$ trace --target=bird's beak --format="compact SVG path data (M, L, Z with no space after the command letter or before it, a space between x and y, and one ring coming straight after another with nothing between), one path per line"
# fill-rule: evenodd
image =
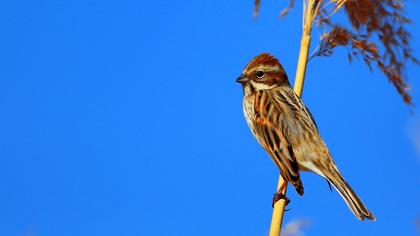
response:
M249 77L248 79L245 75L241 74L237 79L236 82L239 83L244 84L248 82L249 81Z

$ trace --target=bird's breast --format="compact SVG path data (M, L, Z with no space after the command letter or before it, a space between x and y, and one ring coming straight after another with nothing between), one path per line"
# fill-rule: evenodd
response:
M250 123L248 122L252 121L254 114L254 101L253 96L245 96L243 102L243 109L244 115L248 123L249 125Z

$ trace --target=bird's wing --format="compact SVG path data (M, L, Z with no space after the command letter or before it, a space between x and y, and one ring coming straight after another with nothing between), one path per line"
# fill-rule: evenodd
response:
M303 102L297 95L292 88L283 89L275 90L273 94L272 98L278 106L280 104L284 104L290 113L291 120L297 121L301 121L303 126L302 129L310 129L314 131L318 132L318 128L312 115L309 109L305 106Z
M275 104L280 107L285 111L281 120L282 126L284 127L283 132L284 136L289 142L292 147L296 159L298 160L299 168L303 170L310 170L324 177L323 172L319 166L315 164L332 162L332 158L326 145L320 136L318 129L311 114L302 101L291 88L283 88L276 90L273 94L273 100L276 100Z
M318 130L318 127L315 121L313 116L308 107L304 105L304 106L306 113L308 113L309 116L317 130ZM301 100L299 101L303 104Z
M266 151L269 153L273 160L280 169L283 177L294 185L299 193L302 194L303 192L303 188L300 179L298 164L294 155L293 150L287 139L282 131L281 123L277 120L273 120L272 117L266 116L258 116L255 120L255 129L256 135Z

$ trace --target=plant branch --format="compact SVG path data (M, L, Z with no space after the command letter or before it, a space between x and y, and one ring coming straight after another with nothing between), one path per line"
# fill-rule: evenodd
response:
M299 56L296 73L294 87L296 94L300 97L302 94L303 89L307 63L308 59L308 53L310 45L311 37L312 26L315 18L318 13L321 0L307 0L304 4L303 30L302 34L300 51ZM281 233L281 228L283 219L285 204L285 200L281 198L274 206L270 230L270 236L279 236ZM285 181L280 174L279 178L277 190L284 185ZM282 192L286 196L287 188L287 182L285 187Z

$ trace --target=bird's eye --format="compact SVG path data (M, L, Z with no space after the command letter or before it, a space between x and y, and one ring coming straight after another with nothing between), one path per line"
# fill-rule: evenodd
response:
M264 72L262 71L257 71L256 74L257 77L260 78L264 77Z

